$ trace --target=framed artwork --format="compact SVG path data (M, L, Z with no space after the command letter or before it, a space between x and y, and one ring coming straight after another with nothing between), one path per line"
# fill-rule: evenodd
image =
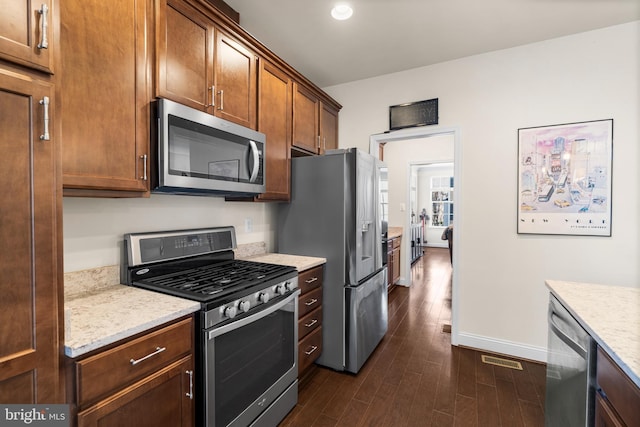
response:
M522 234L541 234L611 236L611 204L613 119L518 129L518 204L517 233Z

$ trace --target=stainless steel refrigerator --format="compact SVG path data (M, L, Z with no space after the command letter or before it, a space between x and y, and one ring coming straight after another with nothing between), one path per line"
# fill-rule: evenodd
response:
M382 264L381 223L379 197L379 171L377 159L365 152L354 148L346 150L332 150L321 156L292 158L291 203L279 205L277 237L279 253L326 257L323 288L322 354L315 363L337 370L357 373L386 333L388 325L387 270Z

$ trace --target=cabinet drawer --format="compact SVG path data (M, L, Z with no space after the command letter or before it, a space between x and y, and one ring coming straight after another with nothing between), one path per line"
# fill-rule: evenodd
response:
M300 340L316 329L321 326L322 322L322 307L320 307L312 311L300 319L298 323L298 339Z
M309 365L319 357L322 351L322 327L318 327L317 329L308 335L299 343L298 352L298 374L302 373Z
M298 314L299 318L305 315L313 310L318 307L322 305L322 288L318 288L310 292L304 294L299 297L298 304Z
M298 281L298 286L301 291L301 295L322 285L323 277L323 266L319 266L314 268L304 271L299 274Z
M401 237L398 237L393 239L392 247L395 249L400 247L401 239Z
M78 406L82 407L103 397L139 379L144 377L186 354L191 353L193 340L193 320L189 318L120 345L75 363Z
M622 419L627 426L635 425L640 418L640 390L600 347L598 347L597 358L597 383L604 393L608 401Z

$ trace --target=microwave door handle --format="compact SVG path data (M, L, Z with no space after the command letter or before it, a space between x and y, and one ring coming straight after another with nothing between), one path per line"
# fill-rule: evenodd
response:
M257 146L255 142L251 140L249 140L250 147L251 147L253 162L253 166L250 179L249 178L249 182L253 183L257 177L259 169L259 155Z

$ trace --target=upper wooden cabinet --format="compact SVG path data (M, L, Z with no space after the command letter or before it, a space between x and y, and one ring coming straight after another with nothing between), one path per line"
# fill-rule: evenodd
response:
M294 148L315 154L323 154L326 150L338 148L338 109L322 102L316 94L303 85L294 82L293 115L293 140L292 145Z
M0 0L0 45L0 58L44 72L53 73L53 51L56 47L52 31L57 23L51 18L57 15L55 0L28 1L24 0Z
M288 201L290 197L290 160L292 105L292 79L279 68L270 63L263 61L260 68L259 81L259 87L258 130L266 135L265 168L267 178L266 183L266 192L258 197L259 200L275 200Z
M325 151L338 148L338 110L337 110L326 104L322 103L320 111L320 154L323 154Z
M0 403L62 403L62 387L59 375L59 346L62 339L62 329L58 320L62 312L62 290L59 286L58 276L61 272L61 256L58 251L60 212L58 202L61 198L56 181L58 143L55 122L56 115L54 85L49 81L36 79L27 74L20 74L15 70L0 69L0 147L5 154L0 161L0 179L5 189L0 207L0 268L2 275L0 290L2 297L0 316Z
M231 37L220 31L216 31L216 40L214 84L214 114L225 119L253 129L256 129L257 71L258 58L254 53Z
M148 34L152 32L152 0L136 0L114 3L95 0L61 2L61 90L63 182L65 194L127 196L149 195L148 171L149 150L151 67L151 53L147 44Z
M158 52L156 67L157 79L156 96L167 98L206 112L247 127L256 129L257 83L258 56L238 40L216 27L213 20L190 4L182 0L159 0L156 47Z
M293 137L292 146L316 154L319 152L319 120L320 102L316 96L303 85L294 82L293 109Z

